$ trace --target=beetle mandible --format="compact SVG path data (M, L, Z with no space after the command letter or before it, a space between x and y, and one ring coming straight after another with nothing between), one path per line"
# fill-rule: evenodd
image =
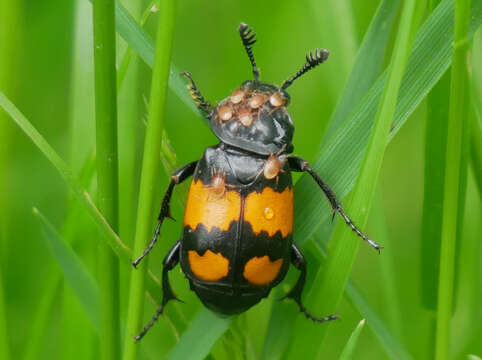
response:
M218 145L206 149L201 159L190 163L175 171L163 199L156 229L152 240L141 256L133 262L134 268L149 253L158 239L163 221L170 216L170 201L174 187L192 176L185 212L181 238L175 243L163 261L162 282L163 297L161 307L135 340L140 340L153 325L169 301L177 299L169 283L168 274L179 262L193 290L206 307L219 314L232 315L244 312L268 295L284 278L291 264L301 272L297 282L284 298L294 300L303 314L315 322L323 322L337 319L336 314L323 317L315 317L304 308L301 298L306 279L307 263L301 251L293 241L293 188L291 172L307 172L319 186L332 206L333 214L338 213L357 235L379 251L382 247L359 230L347 215L331 189L303 158L292 155L294 126L287 109L291 98L285 90L298 78L328 59L329 53L326 49L317 49L306 56L306 64L279 87L259 81L259 73L252 50L256 35L246 23L241 23L238 29L243 44L251 63L254 79L246 81L229 96L214 106L207 102L195 84L189 73L182 73L189 81L188 89L198 108L208 119L212 130L220 141Z

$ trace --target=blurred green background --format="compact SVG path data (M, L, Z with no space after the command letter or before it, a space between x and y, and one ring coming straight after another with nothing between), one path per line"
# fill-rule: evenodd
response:
M203 94L213 102L219 101L252 75L236 29L241 20L250 24L259 36L254 51L263 81L279 84L300 68L307 52L317 46L331 50L330 60L296 82L290 89L292 102L289 109L296 126L294 142L295 153L309 160L313 160L349 75L362 40L380 2L376 0L246 1L179 1L175 23L172 61L180 71L190 71ZM61 276L62 272L51 252L41 224L31 211L36 206L74 247L92 273L96 274L96 250L99 235L91 220L72 198L58 173L14 123L5 116L1 120L1 201L2 231L0 260L7 341L12 359L99 359L97 332L71 287ZM92 24L92 5L86 0L68 1L1 0L3 43L10 39L10 52L0 54L5 80L1 88L77 174L95 148ZM435 313L422 303L421 247L424 241L439 241L422 237L422 216L424 189L425 124L430 112L424 99L387 147L377 192L378 203L373 207L366 231L385 247L380 258L365 244L361 244L351 278L384 325L415 359L431 359L433 355ZM465 214L461 231L451 349L452 359L465 359L468 353L482 355L482 266L480 193L475 182L473 168L468 168ZM118 94L120 161L120 236L131 247L137 193L150 83L151 69L134 55ZM273 293L270 298L236 319L214 345L209 358L279 358L291 335L278 346L280 355L266 349L267 330L273 303L282 311L278 327L293 327L297 307L291 303L277 305ZM172 159L162 170L157 192L152 195L158 204L169 179L166 169L198 159L206 146L216 144L216 139L201 118L193 113L170 91L165 123ZM140 344L139 359L160 359L166 357L202 306L191 291L180 270L176 269L171 277L174 287L186 304L174 304ZM342 320L332 324L323 348L326 360L338 358L351 333L362 317L345 297L338 310ZM173 204L173 215L178 221L165 223L161 241L150 255L150 269L160 277L162 258L180 234L183 198L177 192ZM369 326L365 326L356 345L355 359L391 359ZM478 30L470 55L472 88L482 90L482 32ZM121 328L125 324L130 267L121 267ZM430 14L431 1L417 1L414 35ZM123 4L137 19L149 4L140 0L121 0ZM398 23L395 19L382 69L388 64ZM143 29L153 37L157 16L154 11L148 18ZM118 36L118 63L126 53L126 43ZM156 307L146 299L145 320L149 320ZM84 181L84 185L95 195L95 182ZM295 273L279 287L283 289L293 282ZM475 108L481 109L480 97L475 96ZM389 263L390 272L381 263L381 256ZM173 330L173 320L185 325ZM64 225L69 216L71 227ZM439 262L435 254L430 260Z

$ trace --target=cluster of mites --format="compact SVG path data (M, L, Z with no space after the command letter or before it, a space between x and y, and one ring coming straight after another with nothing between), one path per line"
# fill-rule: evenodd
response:
M222 102L217 108L218 121L225 122L236 119L243 125L247 127L252 124L255 115L259 116L259 112L265 103L269 102L274 111L283 106L287 100L281 96L281 92L276 92L272 94L268 95L262 93L252 92L249 93L242 89L237 89L232 93L230 97Z

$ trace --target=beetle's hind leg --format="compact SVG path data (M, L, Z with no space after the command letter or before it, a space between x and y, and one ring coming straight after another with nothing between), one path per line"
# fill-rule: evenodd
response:
M207 117L209 117L209 115L212 111L214 109L213 105L206 101L204 97L199 90L194 82L190 73L188 72L184 72L180 74L184 76L189 80L189 85L187 85L188 90L198 109Z
M300 311L309 319L315 322L321 323L324 322L338 319L337 314L333 314L325 317L320 318L313 315L306 310L302 303L301 299L306 280L306 271L307 264L305 259L302 253L298 247L292 242L291 249L291 262L301 273L296 283L292 289L281 299L291 299L295 301L298 306Z
M169 282L168 273L171 270L179 263L180 257L180 252L181 240L178 240L173 246L168 253L164 259L163 263L162 282L162 292L163 294L161 306L157 309L155 314L149 322L137 336L135 336L135 340L138 341L145 335L154 324L163 312L167 303L171 300L176 300L181 301L175 295Z

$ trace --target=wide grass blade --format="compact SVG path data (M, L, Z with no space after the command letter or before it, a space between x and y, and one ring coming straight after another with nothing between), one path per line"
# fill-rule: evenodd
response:
M331 133L335 132L343 125L343 121L349 114L350 109L354 109L362 99L364 94L369 90L378 77L382 64L382 60L387 49L389 33L395 19L395 15L400 4L400 0L384 0L380 5L367 31L357 55L352 71L340 99L335 112L329 124L325 139L329 138ZM283 302L274 302L270 322L270 331L268 331L263 353L264 358L277 358L275 354L284 352L283 342L285 345L290 336L284 336L286 331L279 329L281 322L293 322L296 316L295 312L290 312L286 316L286 311L290 306ZM293 332L288 331L289 335Z
M228 328L232 321L232 317L225 318L221 318L206 309L202 309L197 315L187 330L182 336L180 340L172 350L168 357L171 360L202 360L208 355L212 347Z
M100 291L96 281L82 261L73 250L65 241L61 239L60 235L48 219L35 207L33 212L42 224L45 234L46 244L62 270L67 281L82 304L95 329L99 332L100 328Z
M362 319L359 323L354 330L350 336L339 358L341 360L348 360L356 358L355 353L355 348L357 344L360 334L363 329L366 322L366 319Z
M385 89L383 93L366 151L357 180L353 196L345 208L347 212L351 215L362 228L366 222L373 198L387 143L387 139L394 114L403 74L410 49L410 33L415 4L414 0L405 1L392 57ZM360 239L353 239L352 230L343 221L338 221L333 236L333 248L330 252L326 267L318 271L315 282L322 285L311 290L306 299L307 306L318 314L326 315L335 313L340 300L359 246ZM297 329L294 341L291 348L291 359L300 356L304 358L312 358L320 355L318 350L308 345L315 342L322 343L330 324L322 324L310 323L300 317L297 323Z
M464 167L462 143L464 128L468 127L468 115L466 109L467 102L466 100L468 84L467 79L467 67L466 58L468 47L468 36L470 13L470 0L457 0L455 6L455 27L453 60L451 76L450 106L447 130L448 134L446 156L442 231L440 257L440 268L438 294L435 357L438 360L450 359L450 347L451 319L453 303L453 295L455 271L455 261L457 229L462 217L459 212L464 210L460 207L460 199L463 195L463 183L465 174L460 173Z
M434 11L419 31L413 45L411 54L407 64L405 75L403 79L393 121L393 127L390 133L389 140L393 138L401 127L451 64L451 52L453 21L453 1L445 0ZM370 132L386 79L386 72L378 80L356 108L349 111L350 115L344 122L342 127L326 142L321 146L312 165L331 186L339 198L344 198L353 187L366 146ZM303 244L319 228L323 229L325 237L331 228L330 224L331 214L329 205L310 177L304 176L297 183L295 187L296 196L295 201L296 212L295 217L295 239L297 243ZM475 0L472 7L469 36L471 37L482 21L482 0Z
M351 73L336 108L324 137L325 141L335 134L343 124L343 122L357 106L372 86L379 76L382 66L388 43L389 37L395 16L401 0L384 0L381 3L364 37L351 71Z
M164 0L160 6L160 15L157 32L156 49L151 86L149 109L149 116L145 138L143 160L141 176L134 247L134 253L139 256L147 245L152 234L154 206L154 199L152 195L158 177L160 161L159 155L161 150L163 125L164 121L167 90L171 57L175 12L177 4L176 0ZM142 330L144 303L144 281L147 268L147 259L144 259L143 264L131 273L131 277L125 342L124 347L124 360L135 360L139 346L131 338Z

